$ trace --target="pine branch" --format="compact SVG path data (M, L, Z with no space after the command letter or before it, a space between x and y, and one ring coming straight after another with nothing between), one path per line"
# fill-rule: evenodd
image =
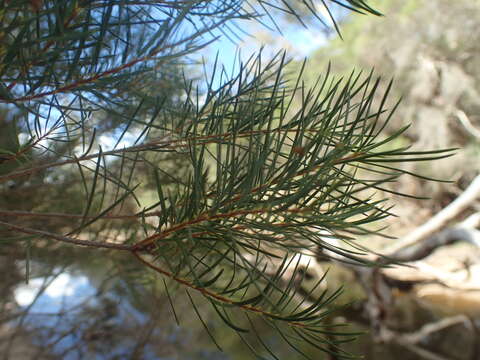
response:
M0 118L1 124L13 124L12 137L26 136L31 140L22 148L18 141L1 156L0 171L1 194L11 198L9 187L18 188L18 194L34 185L41 190L18 207L11 201L1 205L0 216L16 221L0 221L0 225L7 230L75 245L131 252L140 263L185 288L192 306L210 335L210 331L191 294L197 293L225 325L237 332L255 354L256 350L242 334L252 332L270 355L276 356L248 316L254 314L277 332L283 343L308 358L299 345L349 358L338 345L349 337L326 322L341 291L299 292L306 276L298 255L320 248L353 264L370 264L362 258L364 249L353 242L356 235L376 233L369 225L390 215L390 207L373 193L379 189L396 193L386 186L407 171L397 167L397 162L433 160L451 155L451 151L414 151L392 145L405 129L386 136L381 135L394 110L384 108L390 87L380 91L380 78L355 72L343 79L333 78L329 67L311 90L304 86L303 67L298 77L288 80L286 53L279 53L266 62L260 54L239 65L239 73L231 76L216 62L205 83L195 80L184 59L217 39L217 34L234 35L234 23L246 20L277 26L278 14L288 15L306 26L302 13L310 14L326 25L312 1L189 1L102 1L86 2L45 0L41 3L4 1L0 10L0 33L5 35L0 50L0 105L16 111L14 120ZM321 0L338 33L333 4L361 13L380 14L362 0ZM107 238L110 231L128 235L114 241L89 241L76 238L92 232ZM44 226L42 219L49 219L49 232L16 223L24 220ZM123 149L121 143L131 134L136 134ZM329 243L328 237L337 237L338 243ZM103 152L107 140L114 144ZM313 288L319 290L323 277Z

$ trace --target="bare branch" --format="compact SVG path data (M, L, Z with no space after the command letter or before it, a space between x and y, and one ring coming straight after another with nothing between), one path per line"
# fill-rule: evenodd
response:
M464 112L460 110L455 110L454 114L458 119L468 133L472 136L478 140L480 140L480 130L474 127L470 120Z
M418 355L423 359L432 360L449 360L449 359L422 348L416 345L434 333L455 325L465 323L463 324L468 324L468 318L463 315L456 316L445 318L433 323L429 323L423 326L417 331L411 333L403 334L396 332L397 331L386 330L383 335L385 337L381 340L392 343L396 343L407 348Z
M60 235L40 230L33 229L26 227L20 226L5 222L0 221L0 225L10 228L20 232L33 235L37 235L48 238L71 244L91 247L98 248L106 248L110 249L131 251L132 249L131 245L118 244L106 242L88 241L65 236Z
M480 174L472 182L466 190L456 199L441 211L424 224L402 239L384 252L387 257L395 258L397 253L404 249L415 245L442 229L452 220L469 207L480 195Z
M57 218L76 219L91 219L98 218L95 216L85 216L81 214L55 213L41 213L25 211L8 210L4 210L0 209L0 216L11 217L17 217L48 218L52 218L59 219ZM103 215L97 220L119 220L134 219L150 217L159 216L162 214L157 211L154 212L142 213L138 213L130 215L129 214L109 215Z

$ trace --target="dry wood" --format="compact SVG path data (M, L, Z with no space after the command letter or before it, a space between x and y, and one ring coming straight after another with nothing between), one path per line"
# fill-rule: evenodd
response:
M394 258L408 247L417 246L423 241L437 232L441 230L470 206L480 195L480 174L472 182L466 190L456 199L441 211L424 224L417 228L413 232L401 239L391 247L386 250L384 254L388 257ZM408 261L408 259L404 259L401 261Z

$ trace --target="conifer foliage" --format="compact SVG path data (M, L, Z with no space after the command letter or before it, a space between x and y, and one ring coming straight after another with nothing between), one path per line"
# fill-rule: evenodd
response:
M306 274L301 268L298 254L314 254L320 249L344 261L362 263L361 250L354 237L374 231L370 224L390 215L388 204L373 194L400 176L404 171L395 167L397 162L430 160L450 155L445 151L415 152L391 144L405 129L386 137L381 135L394 110L383 107L390 88L380 95L376 76L354 72L347 78L334 78L326 68L313 88L303 87L302 72L293 79L286 72L287 56L284 52L265 60L260 54L241 64L233 74L216 61L213 69L200 76L194 55L221 36L235 38L242 35L240 23L254 20L275 31L278 19L288 14L304 25L299 7L325 25L318 3L332 16L335 5L362 14L380 15L362 0L322 1L258 0L254 1L154 0L129 1L111 0L0 0L0 193L0 230L3 243L27 249L59 242L114 251L127 251L163 279L174 310L175 296L188 297L194 312L209 332L208 325L196 304L208 301L220 320L237 333L257 356L280 357L256 328L259 319L278 332L279 339L300 352L299 343L348 357L332 339L338 331L325 323L331 304L340 293L338 289L317 291L323 279L306 294L300 290ZM212 340L221 348L221 341L212 336Z

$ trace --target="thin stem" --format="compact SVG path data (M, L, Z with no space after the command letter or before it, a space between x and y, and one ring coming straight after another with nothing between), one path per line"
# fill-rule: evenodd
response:
M100 153L96 153L66 160L55 162L53 162L11 173L6 175L0 176L0 182L8 181L8 180L33 174L46 169L80 162L95 159L97 159L100 155L105 156L109 156L118 155L124 153L137 152L141 151L152 150L152 148L159 147L165 148L165 150L172 150L178 148L184 147L187 143L195 141L210 140L205 142L196 144L196 146L214 143L216 138L219 142L223 138L231 137L235 134L231 133L223 133L225 134L220 134L186 138L182 139L172 139L170 135L166 135L144 144L127 147L120 149L116 149ZM268 130L259 130L244 132L235 135L237 138L242 137L248 137L255 134L265 134L269 132ZM278 129L274 130L270 130L270 133L277 132L298 132L299 130L293 129L287 130ZM303 130L306 131L319 131L316 129ZM6 159L10 161L10 157Z
M5 210L0 210L0 216L13 217L23 217L46 218L56 218L79 219L90 219L97 218L94 216L86 216L79 214L55 213L38 213L25 211ZM105 219L108 220L116 220L135 219L141 217L148 217L159 216L162 214L158 212L149 212L151 213L128 215L103 215L99 220Z
M229 218L233 218L239 216L271 213L275 213L275 209L257 209L253 210L238 210L222 214L210 215L206 212L202 213L194 219L180 223L159 233L156 233L134 245L133 250L141 250L150 246L154 241L162 239L166 237L170 234L184 229L188 227L202 222L207 221ZM282 210L282 212L295 213L311 212L310 208L301 209L295 208L291 209ZM276 226L288 226L290 223L277 223Z
M33 229L26 227L20 226L5 222L0 221L0 225L2 225L11 229L28 234L34 235L38 235L42 237L46 237L70 244L79 245L97 248L104 248L120 250L132 251L133 247L132 245L128 245L111 243L104 242L90 241L83 240L56 234L40 230Z
M82 7L77 5L72 12L68 19L64 22L63 27L64 29L68 29L71 24L72 21L76 18L79 13L79 8L81 8ZM57 41L51 40L50 40L38 54L39 56L45 54L47 50L51 48L56 42ZM31 67L36 65L37 63L38 65L39 60L35 60L25 65L25 68L22 75L25 75ZM10 90L14 88L18 83L20 78L20 74L18 78L18 79L11 82L7 87Z
M242 309L265 316L271 318L279 318L279 316L275 314L271 313L250 305L244 305L238 304L234 301L230 299L213 292L207 289L197 286L186 280L178 277L173 274L150 263L140 256L136 250L133 250L132 253L138 260L150 268L170 278L179 283L192 289L200 292L205 296L210 297L223 303L228 304L235 305ZM296 327L306 327L307 325L299 322L287 321L289 325Z

